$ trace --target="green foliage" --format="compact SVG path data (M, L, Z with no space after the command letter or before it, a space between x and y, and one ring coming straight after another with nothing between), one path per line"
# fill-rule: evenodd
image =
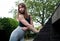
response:
M0 18L0 26L1 24L0 28L2 28L4 30L9 30L10 28L14 28L13 29L17 27L18 23L15 19L9 18ZM2 25L3 25L3 26L2 27Z
M10 18L0 18L0 30L5 30L7 33L8 38L9 37L12 31L18 26L18 22L14 19Z
M29 13L33 16L33 20L36 22L40 22L38 23L44 24L47 19L51 16L53 12L56 8L56 4L60 2L59 0L24 0L25 4L26 3L28 10Z
M34 38L36 34L36 33L33 32L29 30L27 31L26 31L25 35L25 39Z

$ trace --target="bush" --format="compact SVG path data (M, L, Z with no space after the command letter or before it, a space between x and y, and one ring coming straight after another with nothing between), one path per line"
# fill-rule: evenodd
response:
M11 18L7 18L3 17L5 18L0 18L0 30L3 30L7 32L8 37L9 37L11 32L18 26L18 22L14 19Z

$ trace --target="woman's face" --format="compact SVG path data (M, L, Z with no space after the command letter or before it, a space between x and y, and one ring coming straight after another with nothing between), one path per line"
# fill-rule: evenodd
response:
M25 8L20 5L19 7L19 11L20 13L24 13L25 12Z

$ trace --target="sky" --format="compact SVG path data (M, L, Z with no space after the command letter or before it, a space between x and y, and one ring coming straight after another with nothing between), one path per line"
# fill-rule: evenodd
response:
M0 0L0 17L6 17L13 18L13 14L11 13L8 12L12 9L12 6L14 9L15 5L15 2L18 0ZM22 2L22 0L19 1Z

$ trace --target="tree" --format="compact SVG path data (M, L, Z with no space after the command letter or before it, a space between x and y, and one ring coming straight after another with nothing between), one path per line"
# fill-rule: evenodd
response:
M56 8L56 4L60 2L59 0L24 0L25 4L26 3L28 10L29 13L33 16L33 20L36 22L38 22L43 25L47 22L44 22L51 16L53 12Z

